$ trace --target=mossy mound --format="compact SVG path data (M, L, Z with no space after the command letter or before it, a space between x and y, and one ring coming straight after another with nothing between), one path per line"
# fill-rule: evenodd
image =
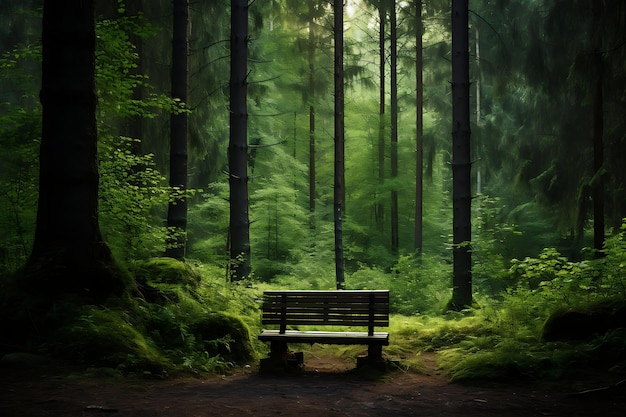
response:
M191 326L192 331L200 336L206 351L213 356L219 355L229 361L239 364L245 364L255 359L254 351L250 339L249 331L247 327L240 318L225 313L216 312L212 313L208 313L202 321L198 321Z
M626 329L626 300L614 300L612 301L604 301L575 309L561 310L557 311L550 316L544 325L542 336L543 340L550 341L565 341L588 340L594 337L603 335L608 331L614 329Z
M148 305L150 310L145 324L147 333L154 340L156 345L165 351L177 363L188 363L184 366L193 368L197 367L202 370L209 371L214 364L220 367L226 364L245 364L250 362L255 356L250 339L248 328L240 318L225 313L211 311L201 303L181 290L177 296L178 301ZM212 362L210 367L206 362Z
M121 371L157 374L162 374L173 368L172 364L166 358L140 330L131 323L128 312L100 308L93 306L84 306L78 311L75 319L69 321L57 330L44 346L45 350L54 356L63 358L74 363L79 363L89 366L116 368Z
M200 286L201 278L190 266L183 262L172 258L163 257L161 258L154 258L144 261L137 261L131 265L131 272L134 274L137 285L137 295L143 298L150 303L164 304L178 301L181 289L191 294Z
M153 285L163 284L168 285L179 285L194 288L198 287L201 281L201 277L190 266L185 263L175 259L166 257L154 258L144 261L138 261L132 264L131 270L135 277L136 281Z

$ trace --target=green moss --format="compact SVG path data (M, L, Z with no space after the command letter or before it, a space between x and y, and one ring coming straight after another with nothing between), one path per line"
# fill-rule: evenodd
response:
M256 356L250 340L250 334L248 328L240 318L224 313L214 312L209 313L200 320L191 325L191 330L200 337L202 346L206 351L213 355L218 354L228 360L238 364L244 364L254 360Z
M176 259L164 257L154 258L144 261L137 261L131 265L131 270L139 283L146 283L155 286L159 284L180 285L192 288L197 288L201 280L200 276L187 264Z
M171 364L131 321L128 314L124 311L104 309L92 306L83 306L74 320L70 320L66 324L59 328L45 345L46 350L55 356L92 366L108 367L133 372L149 372L155 374L160 374L172 368Z

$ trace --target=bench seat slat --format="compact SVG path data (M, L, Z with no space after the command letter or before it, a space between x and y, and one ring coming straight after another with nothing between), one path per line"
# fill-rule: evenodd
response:
M377 295L388 295L390 291L386 290L314 290L265 290L263 295L273 296L280 296L283 294L287 294L290 296L294 295L307 297L312 295L319 294L327 294L333 296L341 297L346 296L352 296L356 297L363 296L369 296L370 293L373 293Z
M285 325L294 326L300 325L307 326L317 325L340 326L367 326L371 323L366 320L351 320L343 318L343 319L330 320L314 319L301 319L297 320L289 319L284 320ZM372 324L376 327L389 327L389 321L373 321ZM267 325L280 325L283 321L278 319L265 321L263 323Z
M284 304L290 308L340 308L348 306L356 308L367 309L370 305L370 303L354 303L338 301L328 302L317 301L315 302L312 301L306 302L288 299ZM274 302L264 302L264 308L271 309L277 309L284 303ZM378 308L382 308L388 305L388 302L378 301L374 301L376 303L372 305Z
M381 314L388 314L388 310L381 308L372 308L371 310L362 308L352 308L348 307L336 308L325 308L321 307L317 308L300 308L288 307L284 309L285 314L309 314L313 315L322 314L333 314L338 315L340 314L358 316L358 315L367 316L372 312ZM283 313L283 309L275 308L270 309L264 309L265 314L274 314L279 315Z
M342 317L342 316L354 318L363 318L367 319L371 316L376 317L388 317L388 314L385 312L373 312L370 314L357 313L346 311L329 311L325 312L321 311L287 311L285 315L287 317L323 317L327 316ZM262 315L263 318L271 318L282 317L283 315L278 312L267 312Z
M283 295L286 295L289 299L298 300L352 300L355 302L363 302L369 300L371 296L378 300L384 301L384 300L388 299L388 293L380 293L365 291L365 294L344 294L340 295L334 294L330 294L326 291L318 291L308 295L300 294L293 294L289 292L270 294L264 294L264 298L272 300L280 300Z
M378 343L385 345L389 345L389 334L386 332L376 332L370 337L367 332L346 332L324 331L307 331L287 330L283 335L277 330L263 330L263 332L258 336L259 340L271 342L276 341L288 343L314 343L337 344L365 344Z

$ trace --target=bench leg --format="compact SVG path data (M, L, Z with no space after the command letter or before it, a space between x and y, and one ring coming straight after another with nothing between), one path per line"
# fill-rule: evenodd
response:
M291 352L285 342L273 341L270 344L270 351L268 357L269 358L261 359L260 368L260 373L272 373L278 371L294 370L301 369L303 362L303 352Z
M368 357L370 360L377 361L382 360L382 344L371 344L369 345L368 346Z
M374 368L382 371L386 371L386 363L382 356L382 344L378 343L375 343L368 345L368 355L365 357L361 357L363 356L357 358L357 368L367 365Z
M272 358L282 358L288 351L287 343L283 342L276 341L272 341L270 345L270 351L269 356Z

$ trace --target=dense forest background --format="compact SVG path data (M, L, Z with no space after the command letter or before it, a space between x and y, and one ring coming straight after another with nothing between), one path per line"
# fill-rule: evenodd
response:
M146 315L149 345L161 346L168 338L165 327L179 335L206 334L213 325L181 327L181 316L228 311L254 330L255 292L266 287L329 289L335 287L334 165L333 10L328 2L277 0L250 3L248 8L247 153L251 274L242 282L231 284L228 271L235 260L229 250L229 97L231 16L229 1L198 1L189 5L188 96L184 103L171 94L173 7L171 1L96 1L96 69L100 228L116 262L131 273L141 299L156 304L140 305ZM482 311L479 335L486 327L491 347L502 346L502 335L485 323L495 323L519 344L540 336L545 320L558 309L624 299L626 176L622 158L626 151L626 6L621 0L532 1L470 1L470 84L472 176L472 275L474 307ZM451 34L449 1L347 1L344 12L345 152L345 202L342 232L347 288L390 288L393 314L412 317L444 314L452 293L452 245ZM0 87L0 275L17 277L32 253L36 225L41 133L41 1L0 2ZM174 189L170 184L170 123L181 113L188 117L187 189ZM184 264L162 257L173 243L168 225L168 205L182 197L189 206L183 240ZM128 323L129 317L103 318L106 310L99 305L82 308L83 324ZM211 339L223 358L234 344L231 332ZM179 355L175 362L197 367L209 360L201 355ZM175 349L211 351L208 345L198 346L188 338ZM170 268L190 278L163 278L159 271ZM61 351L62 336L44 345L50 351ZM457 342L448 323L446 342ZM78 331L74 322L65 335Z

